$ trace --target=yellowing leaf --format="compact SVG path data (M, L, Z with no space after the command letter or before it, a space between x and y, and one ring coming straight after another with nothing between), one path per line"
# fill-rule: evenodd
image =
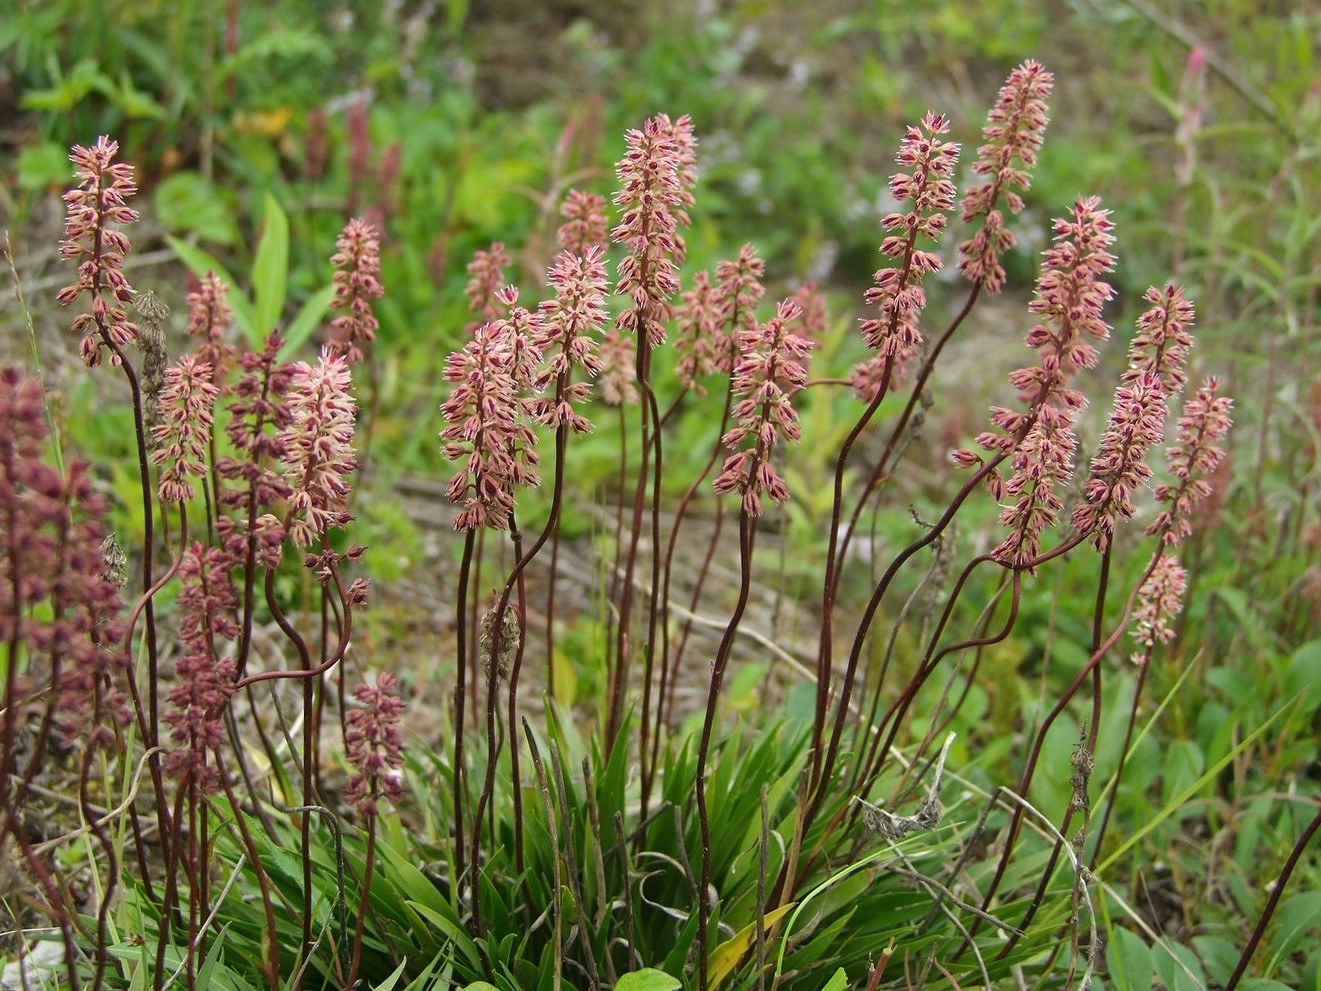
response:
M712 954L708 968L708 985L713 989L731 973L752 945L755 939L757 926L755 922L745 927L730 939L716 948ZM796 903L791 902L777 908L764 916L762 923L764 930L768 930L794 907Z

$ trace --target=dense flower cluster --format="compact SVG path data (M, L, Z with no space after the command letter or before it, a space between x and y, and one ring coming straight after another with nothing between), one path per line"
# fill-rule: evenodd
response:
M22 644L34 662L48 658L56 692L56 722L69 742L81 739L89 748L107 743L113 738L111 726L128 720L129 710L111 679L123 674L128 665L118 584L108 572L103 550L105 502L94 488L87 464L71 461L65 475L41 461L48 432L40 383L9 367L0 372L0 530L7 538L0 543L0 636L6 644Z
M632 405L639 401L636 372L633 360L634 351L631 341L614 326L605 331L598 349L601 366L598 381L602 401L611 406Z
M78 184L63 195L67 210L65 239L60 246L61 257L77 263L77 282L61 290L56 297L61 306L71 305L85 292L91 296L91 312L78 315L73 321L72 330L81 335L80 352L85 363L90 367L100 363L102 348L111 347L112 352L135 339L138 333L121 304L132 301L133 291L123 271L125 257L132 247L126 234L112 226L136 222L139 215L125 204L137 191L131 165L113 162L119 144L102 135L91 149L75 145L70 154ZM116 352L111 359L117 363L121 358Z
M688 223L687 207L693 201L689 187L695 179L693 168L695 142L690 118L684 116L673 122L664 114L647 120L643 128L630 130L626 137L628 149L616 168L620 186L614 202L624 210L620 222L611 232L612 240L625 246L628 252L620 263L615 293L630 296L633 305L619 316L615 326L626 333L643 336L652 348L665 342L665 323L671 315L670 299L679 289L677 266L683 260L685 248L677 226Z
M1053 87L1053 75L1039 63L1029 59L1011 72L990 112L972 172L987 179L968 188L961 203L961 219L966 223L982 217L982 225L972 238L960 243L960 271L969 281L980 284L988 293L999 293L1006 274L999 257L1016 245L1016 237L1006 226L1000 203L1011 213L1018 214L1025 206L1019 192L1028 189L1048 122L1047 103Z
M1152 475L1146 460L1146 452L1163 440L1167 406L1160 380L1149 373L1120 386L1116 392L1108 424L1091 464L1091 476L1084 486L1082 501L1075 509L1071 520L1079 532L1090 537L1098 550L1108 549L1117 521L1131 518L1136 510L1131 497Z
M764 273L764 263L751 244L743 244L736 259L720 261L717 266L715 284L705 272L694 275L693 288L684 294L676 315L680 333L674 347L679 356L675 375L681 383L704 395L704 389L696 379L718 372L732 373L738 353L738 333L743 330L755 330L757 323L757 308L764 294L761 279Z
M676 378L684 387L692 389L699 395L706 395L706 390L699 380L715 372L722 348L720 339L722 327L717 315L717 290L708 271L698 271L692 278L690 288L684 291L675 312L678 334L674 346L678 358L675 372Z
M372 301L382 296L384 291L380 279L379 237L375 228L357 217L349 221L337 241L337 250L330 260L334 268L333 281L336 293L330 308L344 312L332 320L329 327L332 346L346 357L350 366L362 361L369 346L375 339L379 325L372 308Z
M1108 423L1091 466L1092 475L1084 487L1084 500L1073 513L1073 524L1101 550L1108 548L1117 520L1131 518L1135 510L1131 495L1152 476L1145 457L1150 449L1163 440L1169 397L1181 389L1186 380L1184 366L1193 340L1188 330L1194 319L1193 305L1183 297L1182 287L1167 284L1162 291L1150 287L1144 297L1152 306L1137 319L1138 331L1129 350L1129 363L1116 394Z
M447 497L461 508L454 521L456 531L480 528L507 529L514 506L514 493L517 487L537 485L535 435L522 419L523 407L515 374L516 343L511 322L502 318L479 326L463 349L449 355L443 376L455 387L440 409L447 425L440 433L445 458L464 462L449 484Z
M248 542L251 538L258 565L273 569L279 562L285 530L272 511L290 496L290 484L273 466L285 458L284 433L291 420L291 408L285 400L293 378L293 367L278 360L282 341L279 335L271 334L260 351L246 351L239 360L242 372L228 406L230 418L225 431L237 454L221 457L215 471L220 478L237 484L220 488L218 502L235 512L234 516L222 515L217 522L218 534L238 560L246 560Z
M1041 533L1055 522L1064 503L1056 491L1071 477L1077 441L1073 429L1075 413L1085 405L1085 396L1070 384L1076 372L1097 362L1097 350L1087 339L1106 339L1110 332L1101 312L1114 291L1100 276L1114 267L1112 224L1096 197L1077 200L1069 217L1055 220L1055 244L1043 254L1043 267L1029 311L1042 318L1028 333L1025 344L1039 353L1039 363L1015 371L1010 378L1026 408L1023 412L993 406L991 420L997 430L981 433L976 441L983 450L1012 456L1012 476L1004 483L994 474L987 479L997 499L1007 494L1015 503L1002 511L1000 520L1011 532L993 552L998 561L1016 568L1028 567L1039 554ZM954 451L955 462L968 467L983 463L981 456L970 450Z
M733 393L738 398L731 411L735 424L721 439L726 448L735 449L750 441L750 445L727 457L713 485L719 494L737 493L742 496L742 509L749 517L761 516L763 492L778 504L787 501L790 491L771 463L771 452L780 438L793 443L802 437L798 419L790 400L805 385L807 377L806 361L814 345L788 328L802 313L794 302L785 299L777 307L776 315L763 325L738 332L741 358L734 371Z
M343 799L365 817L377 814L380 798L396 804L402 797L402 787L396 771L403 765L403 743L400 731L401 717L406 704L395 694L397 682L393 675L383 671L378 677L375 685L361 684L354 690L354 696L363 707L350 710L345 717L345 758L356 771L349 778Z
M502 241L490 244L489 250L476 250L472 261L466 266L469 277L465 290L469 311L480 312L482 322L490 322L501 317L501 309L495 297L505 285L504 270L512 262Z
M1157 536L1165 546L1177 545L1191 532L1191 513L1196 504L1211 494L1211 486L1205 479L1219 466L1225 455L1218 444L1227 435L1231 425L1232 399L1219 395L1219 380L1211 376L1185 404L1177 426L1176 442L1167 451L1168 466L1176 482L1157 486L1155 495L1159 501L1167 504L1148 528L1147 534Z
M1173 555L1165 554L1158 559L1150 574L1138 589L1132 636L1148 651L1133 655L1134 662L1141 663L1156 643L1167 643L1175 639L1175 631L1170 625L1170 620L1180 612L1187 582L1187 572Z
M814 281L805 281L795 291L790 298L803 310L800 319L800 330L803 336L819 345L823 342L829 327L829 318L826 298Z
M201 477L207 473L206 454L214 422L214 408L218 390L212 381L212 367L188 354L167 371L159 405L161 422L152 430L156 447L152 454L152 462L161 468L159 487L160 498L165 502L186 502L194 497L194 487L188 476Z
M936 241L944 229L956 192L952 178L959 154L959 144L940 140L950 130L946 117L929 111L918 125L909 126L895 158L902 171L893 174L888 188L897 202L911 204L909 211L889 213L882 222L887 232L879 250L897 264L875 271L875 285L865 293L866 304L878 307L878 316L861 321L860 330L866 345L877 354L853 370L852 385L862 400L873 401L887 373L893 378L918 351L922 341L918 321L927 299L921 284L926 275L942 268L937 253L917 247L919 239Z
M240 631L234 617L238 602L229 578L232 559L226 552L194 542L184 554L179 570L180 589L178 601L180 618L179 640L184 652L176 664L176 683L167 696L168 706L163 716L176 748L166 756L166 767L173 775L189 775L203 790L212 791L217 785L216 769L208 762L207 753L219 753L225 742L223 712L235 690L235 661L224 651L224 644L237 638Z
M229 287L214 273L209 271L201 280L197 288L187 295L188 314L187 335L197 342L193 352L198 361L204 362L211 368L211 382L223 392L235 351L235 347L224 340L225 333L233 322L233 312L228 300Z
M605 248L607 234L606 198L598 194L575 190L569 191L561 207L561 216L565 218L565 223L558 228L557 238L563 250L575 255L585 256L592 247Z
M1187 381L1186 363L1193 341L1189 328L1194 320L1194 305L1184 298L1182 286L1168 284L1161 289L1149 287L1143 299L1152 305L1138 319L1138 333L1130 344L1129 367L1124 374L1126 381L1147 375L1158 376L1166 396L1182 391Z
M289 534L296 546L306 547L333 526L342 526L351 518L346 508L351 485L349 479L358 464L352 447L356 405L350 393L351 379L348 365L343 357L324 349L316 365L298 361L293 367L289 387L289 419L280 436L283 472L291 490L288 498L291 515Z
M591 422L573 408L590 398L590 383L570 381L574 370L579 367L593 377L602 369L595 337L607 319L604 303L608 287L603 248L598 244L590 246L580 255L566 251L561 253L550 270L548 280L555 293L554 297L539 303L541 334L538 346L544 361L532 384L534 392L543 392L554 386L551 395L534 398L529 409L537 421L553 428L564 425L579 433L591 430Z

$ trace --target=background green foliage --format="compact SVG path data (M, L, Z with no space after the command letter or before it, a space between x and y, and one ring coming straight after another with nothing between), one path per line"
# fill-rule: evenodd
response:
M1051 217L1084 191L1113 208L1123 248L1113 324L1127 327L1142 289L1168 274L1185 282L1200 311L1196 375L1223 370L1237 402L1231 466L1188 561L1194 590L1173 655L1152 670L1134 752L1116 798L1115 840L1141 832L1106 876L1107 984L1126 989L1217 987L1226 980L1272 879L1317 802L1321 724L1321 468L1321 85L1321 12L1306 5L1181 0L948 2L608 4L437 3L7 0L0 11L0 207L20 268L51 235L50 196L68 181L67 147L109 132L138 167L149 224L136 250L171 248L179 260L155 283L179 312L186 271L222 266L235 287L240 326L253 342L277 323L312 334L328 302L325 255L351 206L375 211L385 225L374 489L385 508L362 510L379 533L407 533L411 524L385 497L400 474L436 475L440 357L464 338L463 263L495 240L517 247L513 277L535 294L551 250L557 200L572 185L608 190L621 132L655 111L692 114L701 140L702 176L688 267L705 268L749 239L759 247L776 288L815 278L831 292L838 333L824 350L838 368L860 354L852 333L857 287L870 280L896 136L928 106L951 115L970 162L984 111L1009 67L1030 56L1046 63L1059 80L1019 252L1008 260L1011 296L1025 297ZM987 653L983 675L950 725L961 734L949 761L975 785L995 780L1053 684L1085 656L1096 562L1079 559L1025 595L1020 638ZM1305 859L1256 959L1257 988L1318 988L1321 869L1314 849ZM460 928L396 836L385 836L377 938L382 962L392 926L413 933ZM115 457L101 466L112 491L132 494L123 409L103 415L96 390L74 382L65 389L69 443ZM798 462L790 534L810 545L829 506L827 462ZM975 425L1002 375L938 384L933 423ZM994 364L1027 326L1022 312L974 328L973 360ZM579 497L606 492L617 436L606 426L581 449L579 465L601 466ZM1068 765L1043 767L1044 810L1057 815L1069 801ZM247 930L237 909L225 953L258 955L259 919ZM838 964L856 978L879 943L837 943ZM1098 763L1112 767L1125 713L1117 708L1102 729ZM802 754L754 752L755 778L777 777ZM466 967L424 941L425 979ZM362 175L347 121L356 100L366 109ZM520 982L545 964L492 946ZM908 541L911 519L880 518L877 538ZM847 421L815 396L802 412L806 422ZM555 744L572 767L586 755L562 725ZM321 114L325 121L325 168L308 167ZM1201 91L1187 68L1194 49L1209 61ZM927 499L920 476L905 489L920 516ZM601 691L588 658L577 691ZM848 914L841 896L816 924ZM1107 674L1131 693L1134 672ZM6 334L19 326L6 293ZM918 732L936 713L914 713ZM578 799L553 792L563 811ZM933 309L949 305L936 285Z

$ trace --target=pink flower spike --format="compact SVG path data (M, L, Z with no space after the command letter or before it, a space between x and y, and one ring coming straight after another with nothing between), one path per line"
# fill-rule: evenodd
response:
M1146 375L1157 375L1166 396L1182 391L1187 379L1185 367L1193 342L1192 336L1188 329L1194 323L1194 308L1192 302L1184 299L1182 286L1167 284L1163 289L1149 288L1143 298L1152 306L1137 319L1138 333L1130 344L1129 369L1123 374L1126 381Z
M622 332L645 336L648 345L655 348L665 341L665 324L671 314L670 300L679 288L677 268L686 250L677 228L689 222L687 207L692 204L691 185L694 180L695 141L689 117L674 121L662 114L648 120L641 130L630 130L626 136L628 150L616 167L620 188L614 199L623 212L619 223L611 232L612 240L625 246L628 252L619 264L615 293L632 297L632 306L617 317L616 326Z
M983 130L984 143L978 150L978 161L971 167L974 174L988 178L968 189L962 201L961 218L965 223L983 217L982 226L972 238L960 244L960 272L971 282L980 283L987 293L999 293L1006 274L998 258L1016 244L1016 236L1006 227L1000 203L1011 213L1018 214L1024 206L1020 193L1028 188L1048 121L1047 102L1053 88L1053 75L1039 63L1030 59L1013 70L1000 91Z
M346 312L331 321L329 330L332 346L346 357L350 366L362 361L369 346L375 339L379 325L372 308L372 301L382 296L384 291L380 281L379 235L373 226L355 217L348 222L337 242L337 252L333 256L335 296L330 308Z
M721 442L735 452L727 458L712 486L718 494L741 494L743 512L752 518L761 515L763 493L782 505L790 496L788 488L771 463L771 452L780 439L795 442L802 437L797 415L791 404L792 396L805 385L807 378L806 360L815 344L789 330L789 326L802 315L797 303L785 299L778 305L776 315L764 325L739 332L741 358L734 371L733 394L736 401L731 411L736 425L726 432Z
M152 454L152 463L161 467L159 492L162 502L186 502L194 497L194 488L188 478L206 476L206 457L214 422L214 407L218 389L212 382L212 369L204 362L199 362L191 355L186 355L167 371L159 405L161 421L152 431L156 447Z
M607 277L602 246L594 245L580 256L562 252L549 273L548 280L555 292L555 298L540 302L538 309L540 336L537 345L544 361L532 384L535 391L542 392L555 384L553 396L533 399L529 411L537 421L553 428L566 425L576 433L590 432L591 422L572 408L587 401L591 392L588 382L571 382L574 369L580 366L590 377L599 374L602 364L594 337L608 318L604 306L607 287Z
M505 284L504 269L512 263L502 242L494 242L487 251L478 250L467 267L470 278L465 289L470 311L481 311L481 322L488 322L499 318L501 312L495 301L496 295Z
M1210 495L1212 490L1206 479L1219 466L1225 455L1218 445L1227 435L1231 425L1232 399L1218 395L1219 381L1212 376L1186 403L1178 423L1176 443L1167 450L1168 465L1176 483L1157 486L1155 495L1159 501L1168 504L1168 508L1160 512L1146 531L1148 535L1157 536L1166 547L1176 545L1192 532L1191 514L1195 505Z
M89 367L100 363L102 349L110 347L114 364L120 361L119 349L137 337L137 328L128 318L121 304L132 301L134 292L123 271L125 258L131 247L128 237L117 228L137 221L139 215L125 204L137 191L131 165L113 162L119 145L103 135L91 149L75 145L70 154L78 184L63 195L67 210L65 239L60 246L61 257L77 264L78 281L58 292L57 301L65 306L73 304L84 292L91 296L90 313L79 314L72 323L73 332L81 334L80 354Z
M1090 536L1095 547L1103 551L1108 548L1118 520L1131 518L1136 510L1132 497L1151 476L1151 470L1145 461L1147 452L1163 440L1167 408L1160 380L1153 374L1144 374L1127 384L1120 386L1116 392L1108 426L1100 441L1098 452L1092 461L1090 478L1083 490L1084 501L1074 510L1072 521L1080 533Z
M189 318L185 333L196 342L194 349L196 358L210 367L212 383L222 390L235 354L235 347L224 340L225 333L233 323L233 311L228 302L229 287L213 272L208 272L201 280L196 290L187 295Z
M343 799L363 816L377 815L379 799L398 804L403 794L398 770L403 764L403 742L399 727L405 704L396 694L397 682L393 675L382 671L374 685L360 684L353 695L361 707L347 712L345 722L345 759L356 771L350 776Z
M497 320L480 326L462 350L452 353L446 361L444 376L455 387L440 408L447 425L440 434L444 456L463 465L449 483L447 497L460 508L454 522L455 530L471 530L481 526L506 530L513 512L516 488L540 484L536 471L535 433L521 420L523 408L515 375L515 346L510 320Z
M1187 582L1187 573L1174 556L1167 553L1160 557L1150 574L1138 589L1137 605L1133 615L1134 624L1131 634L1146 651L1133 656L1134 662L1143 663L1156 643L1170 643L1176 635L1170 622L1181 610Z
M557 237L561 247L572 255L583 256L593 247L605 247L607 234L606 201L603 196L574 189L569 191L561 208L561 216L565 218L565 223L558 228Z
M289 387L289 422L280 435L283 473L291 491L288 499L291 516L288 533L297 547L307 547L332 527L345 525L351 517L346 508L350 487L350 477L358 465L352 446L357 405L350 394L351 374L345 358L324 348L316 365L301 362L295 363Z
M912 204L907 213L891 213L882 220L887 233L880 246L881 253L896 260L896 265L875 271L875 285L865 293L865 303L879 307L879 316L861 321L860 329L865 343L892 367L891 376L901 373L905 364L917 353L923 340L917 323L927 301L921 283L927 274L939 270L942 264L937 254L917 247L919 240L937 241L944 229L956 192L952 178L959 152L959 144L939 140L950 129L945 117L928 111L919 125L909 127L895 159L903 170L890 177L890 191L898 202ZM870 371L860 372L854 383L861 399L869 402L876 398L874 380L880 378Z

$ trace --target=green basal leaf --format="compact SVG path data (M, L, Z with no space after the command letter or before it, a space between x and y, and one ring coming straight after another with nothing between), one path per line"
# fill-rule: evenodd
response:
M676 991L683 986L681 981L663 971L652 968L646 968L641 970L621 975L615 986L616 991Z
M287 294L289 254L289 230L287 217L273 194L267 193L264 202L264 228L254 260L252 276L253 284L255 325L261 340L278 328Z
M229 302L233 311L235 324L249 345L255 348L260 346L262 338L256 331L257 324L253 304L240 288L232 274L210 253L177 237L166 235L166 242L190 270L200 279L211 271L229 287Z
M290 360L311 336L328 312L335 295L335 286L327 285L317 292L306 301L295 318L289 325L279 355L280 362Z

